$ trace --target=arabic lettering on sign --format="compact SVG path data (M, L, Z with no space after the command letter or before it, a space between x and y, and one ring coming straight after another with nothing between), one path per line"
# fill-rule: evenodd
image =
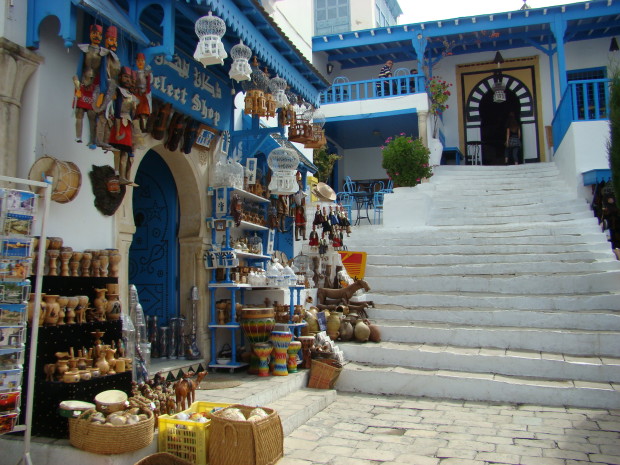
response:
M221 83L218 78L208 73L200 71L192 61L176 56L170 61L166 60L162 54L153 60L153 90L155 95L172 104L179 111L187 115L200 120L218 129L225 129L219 127L219 123L228 121L230 110L223 96L230 93L225 83Z

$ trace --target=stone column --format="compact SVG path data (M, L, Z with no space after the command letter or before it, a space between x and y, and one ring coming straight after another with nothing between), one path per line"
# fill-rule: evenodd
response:
M16 177L17 173L17 157L20 114L22 93L25 85L29 78L43 60L41 56L0 36L0 119L3 123L0 127L0 173L7 176Z
M428 111L419 111L418 114L418 128L419 136L421 139L424 146L428 148L427 127Z

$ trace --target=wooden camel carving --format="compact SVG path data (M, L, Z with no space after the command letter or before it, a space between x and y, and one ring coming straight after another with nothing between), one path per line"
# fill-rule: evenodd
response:
M326 304L326 299L338 299L347 306L354 293L363 288L366 293L371 289L365 280L356 280L355 282L344 288L337 289L323 288L319 288L317 291L317 298L318 304Z
M196 376L196 381L192 380L192 378L195 374L194 372L190 372L184 375L184 378L176 382L174 386L176 401L176 407L179 412L188 408L195 400L195 391L196 389L207 374L207 371L201 371Z

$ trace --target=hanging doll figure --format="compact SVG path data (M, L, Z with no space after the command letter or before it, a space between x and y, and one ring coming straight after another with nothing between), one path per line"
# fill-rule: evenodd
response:
M114 118L112 113L109 109L114 98L119 78L121 66L120 60L116 54L118 44L117 39L118 32L116 26L110 26L106 29L105 38L105 47L108 52L103 58L100 74L100 93L94 106L97 115L96 124L96 137L95 144L105 150L110 150L114 148L109 143L111 129L114 124Z
M295 211L295 240L298 241L300 240L299 235L301 234L304 241L306 240L306 222L305 207L301 205L297 205Z
M131 164L131 160L133 157L132 122L137 104L137 100L130 89L133 87L133 75L132 70L128 67L122 67L119 79L119 86L116 90L114 102L114 124L110 136L109 143L116 149L114 153L115 166L115 170L119 177L119 182L126 185L133 184L130 180Z
M331 224L329 216L325 207L323 207L322 216L322 233L321 237L324 239L326 232L330 241L332 239L333 231L332 224Z
M337 250L342 247L343 243L342 241L343 239L342 232L334 232L333 236L332 243L333 248Z
M152 73L150 67L146 65L145 56L143 53L138 53L136 57L137 76L136 81L136 95L139 101L136 111L136 116L139 120L140 126L140 130L144 133L146 133L146 124L151 113L152 102L151 91Z
M311 231L309 235L309 245L312 247L318 247L319 245L319 237L315 226L313 225Z
M280 232L286 232L286 218L289 212L288 201L288 195L279 195L277 201L277 210L278 224L278 228Z
M88 118L91 131L89 139L89 145L94 144L95 134L95 112L93 106L100 82L99 76L102 59L109 51L100 45L103 38L103 29L101 25L92 24L89 32L90 44L80 44L79 47L84 54L83 58L78 67L77 73L73 78L75 88L73 104L75 108L76 124L75 128L76 132L76 142L82 143L82 130L84 114L86 113Z

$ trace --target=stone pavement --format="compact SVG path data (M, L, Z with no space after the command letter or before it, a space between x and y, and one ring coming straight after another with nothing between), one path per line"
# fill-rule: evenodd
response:
M620 410L602 410L499 404L475 402L380 396L339 392L336 401L295 430L285 438L285 455L277 465L385 465L400 464L423 465L479 465L502 464L537 465L620 464Z

